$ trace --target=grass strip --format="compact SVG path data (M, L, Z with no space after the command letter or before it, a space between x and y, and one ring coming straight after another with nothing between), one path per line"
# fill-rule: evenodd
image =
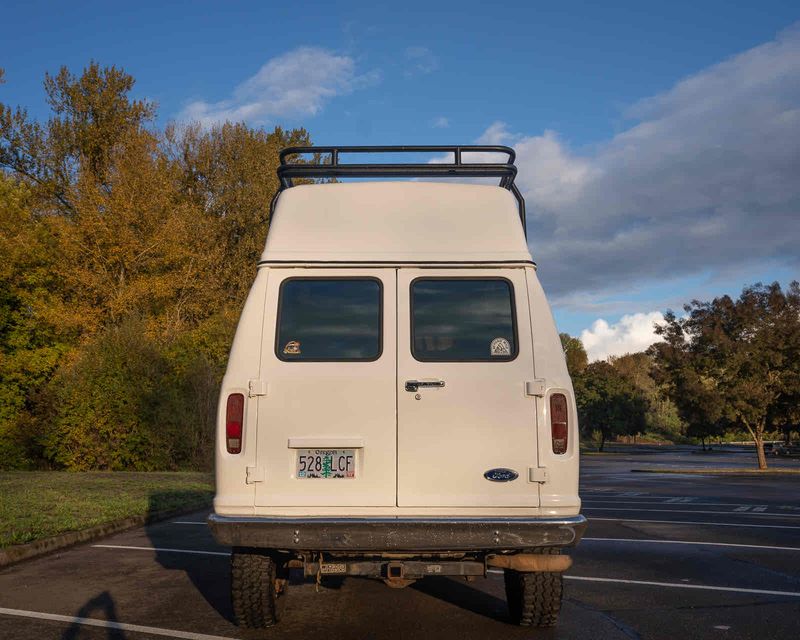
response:
M79 531L134 516L147 516L154 513L210 506L214 491L212 474L200 472L99 472L12 471L0 473L0 549L13 545L27 543L67 532Z

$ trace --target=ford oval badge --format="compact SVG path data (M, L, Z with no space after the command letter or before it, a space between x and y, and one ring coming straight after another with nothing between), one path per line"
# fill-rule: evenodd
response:
M497 468L489 470L484 473L484 477L488 480L495 482L509 482L518 478L518 473L512 469L504 468Z

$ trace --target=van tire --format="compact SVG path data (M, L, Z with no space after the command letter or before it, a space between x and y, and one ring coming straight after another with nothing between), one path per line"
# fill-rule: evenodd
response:
M506 594L510 617L513 623L521 626L552 627L557 623L562 601L562 574L555 572L545 572L525 573L512 570L504 570Z
M254 629L265 628L275 625L279 618L278 602L279 596L276 581L277 565L269 556L235 550L231 556L231 592L233 611L237 625L243 628Z

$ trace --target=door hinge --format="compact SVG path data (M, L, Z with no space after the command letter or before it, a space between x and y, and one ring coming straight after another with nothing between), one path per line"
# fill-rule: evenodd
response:
M265 469L253 466L247 466L246 469L246 484L251 484L265 481L264 480L264 470Z
M546 381L543 379L535 379L531 381L526 381L525 386L525 392L527 396L544 397L546 390Z
M542 467L529 467L529 481L539 483L546 483L548 479L547 469Z
M258 379L252 379L248 381L248 397L267 396L267 384L265 381Z

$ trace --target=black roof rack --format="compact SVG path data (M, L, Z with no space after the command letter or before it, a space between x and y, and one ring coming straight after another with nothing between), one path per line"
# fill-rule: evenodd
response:
M277 170L280 186L279 192L293 186L293 179L336 178L344 177L359 178L384 177L390 178L457 177L475 178L480 177L499 178L499 186L511 191L518 203L520 219L526 236L525 201L514 181L517 173L514 150L507 146L493 145L442 146L436 145L404 146L314 146L285 148L280 153L280 165ZM340 163L339 155L345 153L361 154L374 153L453 153L453 162L369 164ZM463 153L503 153L506 157L506 162L488 163L463 162ZM287 158L302 154L315 154L318 159L322 153L329 156L330 162L290 162Z

